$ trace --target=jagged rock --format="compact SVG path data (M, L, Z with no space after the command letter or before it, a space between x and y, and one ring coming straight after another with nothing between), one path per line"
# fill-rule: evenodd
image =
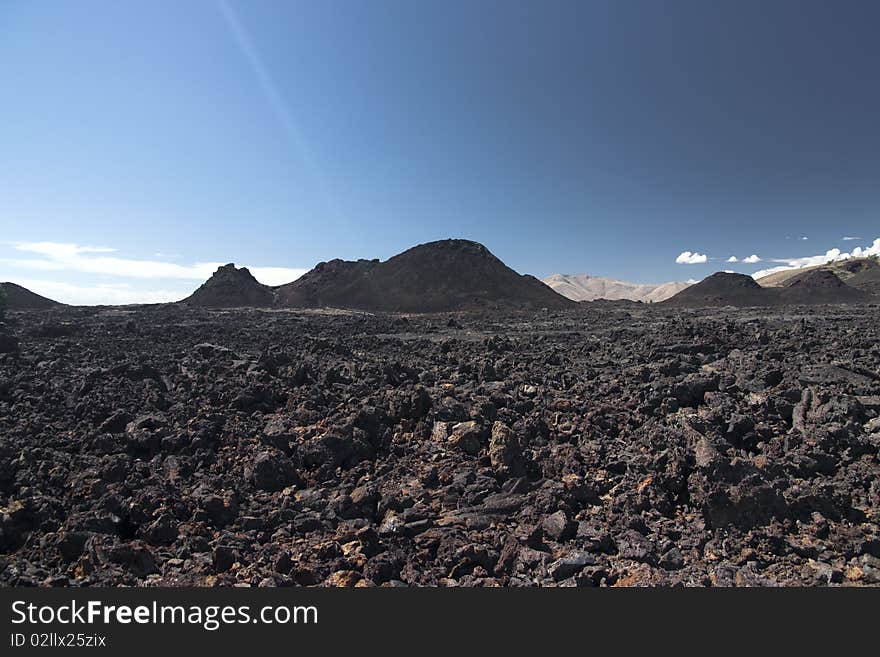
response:
M564 511L560 510L544 518L542 522L542 527L545 535L555 541L560 542L564 541L572 537L577 532L577 524L569 519Z
M144 537L149 544L160 546L173 544L179 536L179 523L173 515L167 513L162 515L148 525L144 531Z
M213 568L215 572L220 573L228 571L239 558L238 552L230 546L221 545L214 548L212 555Z
M648 563L653 563L656 558L655 548L652 542L637 531L631 529L624 532L615 539L617 545L618 553L621 558Z
M489 308L466 314L414 315L326 311L211 310L174 304L121 310L59 307L12 313L5 330L21 342L18 354L0 354L0 585L499 586L865 586L880 583L880 471L876 457L880 442L880 325L877 306L680 310L672 306L595 304L533 312Z
M108 553L109 561L113 563L121 565L130 571L139 578L143 578L150 574L158 572L158 570L153 553L144 545L134 541L129 543L116 546L110 549Z
M0 331L0 354L7 354L18 353L19 349L19 340L13 336Z
M98 433L122 433L133 419L131 415L123 410L117 410L104 420L97 428Z
M474 455L478 454L481 450L483 446L483 429L478 422L473 421L462 422L452 426L450 435L447 439L451 446L467 454Z
M279 491L296 482L298 478L295 467L286 456L280 453L274 453L265 451L258 454L245 469L245 477L251 481L256 488L270 492Z
M489 456L493 467L511 476L519 477L525 475L525 466L519 442L512 430L501 422L496 421L493 425L489 445Z
M593 565L597 562L594 557L588 553L583 551L574 551L556 560L548 566L548 571L555 581L559 581L577 574L585 567L589 565Z

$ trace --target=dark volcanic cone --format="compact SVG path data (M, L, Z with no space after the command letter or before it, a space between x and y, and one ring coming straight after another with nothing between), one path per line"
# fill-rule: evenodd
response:
M796 276L789 280L780 291L787 302L792 303L858 303L872 300L872 295L865 291L844 283L836 274L831 271L823 269L815 269Z
M795 276L785 283L784 287L795 289L814 289L819 290L840 289L848 287L837 275L828 270L820 269L811 270Z
M575 304L532 276L519 274L508 267L480 244L469 240L449 239L416 246L384 262L364 260L349 262L338 260L320 264L301 278L278 289L277 305L289 307L309 307L326 306L376 311L403 312L437 312L489 308L565 308Z
M63 305L58 302L39 295L19 285L9 282L0 283L0 289L5 293L6 301L6 307L11 310L22 310L45 309Z
M852 281L857 275L876 270L880 270L880 264L874 258L867 257L863 258L850 258L846 260L831 261L820 265L811 266L803 269L791 269L779 271L762 277L757 281L764 287L784 287L795 278L803 275L810 271L825 270L835 274L846 284L855 286ZM867 275L870 280L870 274Z
M785 287L761 287L752 277L742 274L718 272L661 303L673 306L692 307L719 306L762 306L855 303L871 302L875 299L869 294L845 284L832 272L825 270L810 270L788 281Z
M874 259L870 257L864 258L853 258L842 261L837 261L835 269L849 274L856 275L863 272L872 271L876 273L880 270L880 264ZM844 281L849 284L849 280Z
M750 276L734 273L718 272L689 287L661 303L676 306L694 307L709 306L724 306L729 305L740 306L772 305L774 297L778 296L768 289L763 288Z
M247 268L237 268L231 263L221 267L203 284L190 296L181 302L189 305L205 307L271 307L274 302L274 292L272 288L258 282Z
M880 296L880 265L872 260L866 260L866 262L870 262L872 266L865 267L848 279L847 284L853 287L872 294L876 296Z
M279 287L277 294L277 304L286 307L352 307L352 299L358 298L361 288L367 284L365 280L371 271L379 264L379 260L367 260L349 261L335 259L328 262L321 262L308 272L293 282Z

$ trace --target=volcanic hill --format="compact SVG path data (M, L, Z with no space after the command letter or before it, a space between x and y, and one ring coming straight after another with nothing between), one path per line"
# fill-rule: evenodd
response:
M798 276L788 279L785 287L763 287L751 277L743 274L720 272L711 275L702 281L686 289L663 303L673 306L694 307L719 306L765 306L851 303L863 303L875 300L870 294L847 285L831 271L818 269L801 272Z
M772 273L757 279L759 284L765 287L783 287L790 281L806 272L819 270L830 271L847 284L855 287L859 287L854 281L862 275L873 272L875 276L880 272L880 264L872 258L850 258L852 259L834 261L808 267L788 269Z
M367 260L347 261L339 259L334 259L328 262L322 262L293 282L279 287L277 295L277 304L287 307L349 307L351 300L359 294L362 287L368 284L365 281L371 271L379 264L379 260Z
M717 272L680 292L662 303L670 305L695 307L706 306L724 306L728 305L741 306L770 305L770 297L776 296L773 292L761 287L752 277L742 274L722 272Z
M7 308L11 310L35 310L51 308L62 305L58 302L39 295L19 285L9 282L0 283L0 288L5 295L6 299L5 303Z
M873 266L863 268L846 281L848 285L872 294L876 296L880 296L880 264L873 260L869 260Z
M843 282L836 273L828 269L817 269L804 272L791 278L779 289L786 303L854 303L869 302L873 300L872 294Z
M558 294L533 276L519 274L508 267L481 244L469 240L449 239L416 246L383 262L375 260L344 261L338 260L322 263L295 281L277 288L276 304L282 307L319 307L324 306L374 311L401 312L439 312L491 308L562 308L574 306L572 301Z
M218 268L214 274L191 295L180 302L194 306L219 308L228 307L270 307L274 304L275 294L273 288L260 283L256 280L247 268L237 268L231 263Z

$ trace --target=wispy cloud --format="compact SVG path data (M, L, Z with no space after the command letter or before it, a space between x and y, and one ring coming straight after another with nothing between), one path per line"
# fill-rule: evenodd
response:
M123 284L105 284L99 283L91 285L84 284L80 285L63 282L41 279L18 278L15 282L40 295L65 303L75 305L117 305L172 302L181 300L191 292L185 289L141 289Z
M842 241L856 241L861 240L864 238L857 236L844 236L843 238L842 236Z
M14 243L14 249L20 252L36 254L41 258L5 258L0 261L12 268L41 271L74 271L83 273L128 278L157 279L206 280L223 262L204 262L185 265L157 260L125 258L106 254L117 252L113 248L84 246L68 243L42 242ZM279 267L248 266L252 274L261 282L268 285L277 285L293 281L304 273L307 269Z
M86 246L73 243L45 242L16 242L6 244L9 256L0 258L0 280L11 280L37 293L65 303L80 305L152 303L176 301L188 296L198 284L206 280L225 262L201 262L189 264L180 264L157 259L128 258L121 256L115 248L103 246ZM293 281L306 272L305 268L247 266L258 281L268 285L279 285Z
M45 242L14 243L14 247L18 250L31 252L47 256L54 259L72 258L83 254L106 253L111 253L117 250L111 247L91 246L85 246L69 243Z
M675 262L679 264L699 264L706 263L708 259L706 255L698 253L699 252L684 251L676 257Z

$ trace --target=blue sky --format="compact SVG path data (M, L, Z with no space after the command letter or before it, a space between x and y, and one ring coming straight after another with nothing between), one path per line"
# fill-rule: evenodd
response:
M880 40L876 36L880 5L870 2L648 0L445 2L208 0L132 2L0 0L0 280L15 280L63 301L88 303L169 300L186 295L218 265L230 261L251 266L263 282L279 283L328 258L388 257L414 244L452 236L479 240L516 270L539 275L583 272L642 282L701 278L721 268L747 273L851 253L854 248L880 250L880 129Z

